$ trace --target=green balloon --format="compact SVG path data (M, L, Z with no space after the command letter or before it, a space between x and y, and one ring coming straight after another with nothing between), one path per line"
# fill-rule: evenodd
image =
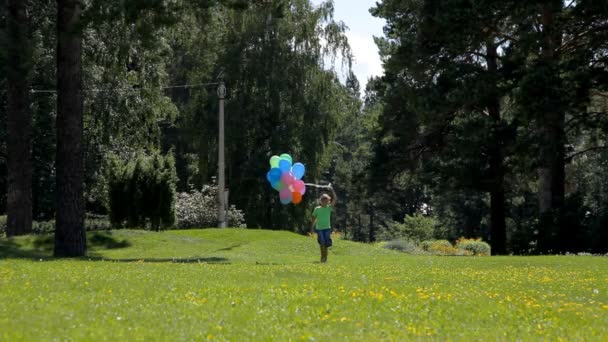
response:
M289 154L285 153L283 154L281 154L280 157L282 159L288 160L291 163L289 164L293 164L293 160L291 156Z
M270 164L271 168L278 168L281 157L275 155L270 158Z

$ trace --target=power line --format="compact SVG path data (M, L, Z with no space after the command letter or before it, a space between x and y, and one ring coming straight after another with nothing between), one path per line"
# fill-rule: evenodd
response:
M192 88L203 87L215 85L219 85L221 82L212 82L210 83L186 84L180 85L176 85L164 86L156 88L149 87L135 88L103 88L83 89L82 92L91 92L95 93L102 92L119 92L134 91L151 90L160 89L158 90L174 89L185 88L183 89ZM41 93L50 93L52 94L57 93L57 89L31 89L30 93L34 94Z

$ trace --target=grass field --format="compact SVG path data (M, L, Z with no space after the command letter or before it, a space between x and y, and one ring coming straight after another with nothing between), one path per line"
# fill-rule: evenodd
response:
M154 340L177 341L210 340L265 340L269 341L306 340L396 340L495 340L502 341L527 340L608 341L608 257L460 257L410 256L373 246L338 240L330 252L328 264L317 264L318 249L313 239L286 232L232 229L155 232L119 231L89 235L90 255L87 259L55 260L49 258L50 237L27 237L10 240L0 239L0 341L39 340Z

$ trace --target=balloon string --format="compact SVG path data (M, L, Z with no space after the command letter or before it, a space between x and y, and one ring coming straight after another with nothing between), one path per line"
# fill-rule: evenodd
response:
M319 188L329 188L329 185L320 185L312 183L305 183L306 186L314 187Z

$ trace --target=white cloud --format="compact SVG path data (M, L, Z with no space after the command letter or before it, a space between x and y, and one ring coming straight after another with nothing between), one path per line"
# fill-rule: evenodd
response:
M362 91L364 90L368 79L373 76L379 76L383 74L383 70L377 47L373 39L372 35L368 33L364 34L348 30L347 35L354 57L353 70L361 84Z

